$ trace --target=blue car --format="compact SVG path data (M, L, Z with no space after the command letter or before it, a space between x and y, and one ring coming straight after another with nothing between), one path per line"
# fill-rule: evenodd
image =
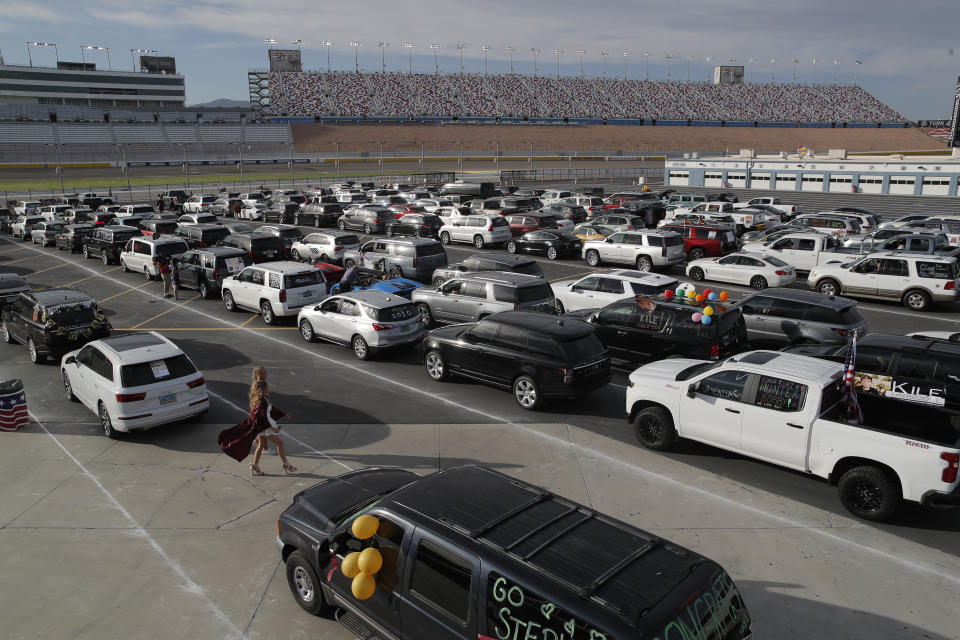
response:
M360 269L360 276L357 283L353 286L353 290L372 289L410 299L413 291L418 288L425 285L416 281L400 277L395 278L379 279L383 277L382 272L364 269ZM340 282L330 288L330 295L340 294Z

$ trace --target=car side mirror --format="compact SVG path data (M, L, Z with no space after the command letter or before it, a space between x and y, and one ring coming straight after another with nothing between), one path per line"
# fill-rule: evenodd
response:
M318 313L321 309L319 305L318 305L313 308L314 311L318 311Z
M687 388L687 390L686 395L690 398L694 398L696 393L696 384L694 383L690 383Z
M610 237L604 239L606 243L611 243L613 242L612 238L608 238Z
M75 356L70 355L72 356L68 356L64 361L64 364L75 364L76 360Z

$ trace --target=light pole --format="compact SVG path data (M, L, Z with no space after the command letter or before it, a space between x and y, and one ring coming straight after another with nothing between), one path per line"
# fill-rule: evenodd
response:
M131 59L132 63L133 71L136 72L136 68L135 55L133 54L140 53L146 53L157 54L158 52L157 50L137 49L131 49ZM273 41L274 43L277 41Z
M771 83L772 85L775 81L774 72L776 59L771 57L770 61L771 69Z
M61 191L62 192L64 191L64 187L63 178L61 157L59 145L54 143L46 143L46 146L53 146L55 149L57 160L57 172L59 179Z
M709 82L710 80L710 63L712 60L712 56L707 56L705 59L706 69L707 67L706 74L706 81Z
M336 145L336 160L337 176L340 176L341 169L341 165L340 146L342 143L342 141L332 141L329 143Z
M180 146L183 154L183 169L185 176L186 182L186 186L189 190L190 185L189 178L189 174L186 155L186 149L185 144L181 143L177 143L176 146Z
M412 49L415 44L407 42L402 44L402 47L408 50L408 75L412 75Z
M488 67L488 51L492 48L488 45L482 45L482 49L484 53L484 76L487 77Z
M646 52L642 54L644 58L645 74L645 81L649 81L649 68L648 64L649 58L649 53Z
M624 81L626 81L627 77L627 65L628 59L630 55L630 52L623 52L624 64Z
M610 54L606 51L601 49L600 55L601 53L602 61L602 78L605 79L605 63L606 57Z
M841 64L841 60L837 59L834 59L833 62L835 71L834 72L834 85L838 84L838 73L839 65Z
M438 43L430 43L428 47L434 51L435 65L435 75L439 75L439 68L438 64L437 51L442 46Z
M534 61L534 78L536 78L538 69L537 66L537 56L541 49L537 47L532 47L530 50L533 55Z
M586 50L580 49L578 51L580 58L580 75L582 78L584 74L583 67L583 56L586 52Z
M818 59L814 59L812 60L813 68L813 84L817 83L816 82L816 66L819 61Z
M753 84L753 66L756 61L756 59L752 57L748 59L748 62L750 70L750 83Z
M126 161L125 149L123 144L116 144L120 149L122 156L122 160L123 172L126 177L127 184L128 188L128 194L131 190L131 185L129 172L129 168Z
M458 163L460 171L463 172L463 141L452 141L451 144L459 144L459 159Z
M330 47L334 45L333 41L325 40L321 43L327 50L327 61L328 73L332 72L331 71L330 51Z
M671 81L670 66L670 61L673 57L673 55L669 53L667 54L666 55L666 77L667 81Z
M500 162L499 158L500 158L499 146L500 142L498 141L490 141L490 143L496 145L495 156L495 166L498 172L500 168L499 166Z
M693 60L693 56L688 55L687 58L687 80L688 84L690 82L691 66Z
M353 47L355 52L355 73L359 73L358 60L358 48L363 44L359 41L350 41L349 46Z
M244 181L244 174L243 151L243 143L238 143L239 165L240 184L242 185Z
M422 141L414 141L414 142L419 144L420 146L420 160L419 165L420 163L421 169L424 165L424 142Z
M532 170L534 164L533 147L534 142L530 141L521 141L521 144L529 144L529 150L530 148L528 162Z
M463 75L464 70L463 67L463 52L466 46L462 44L458 44L457 47L459 53L460 75Z
M554 49L557 56L557 77L559 80L560 76L560 58L564 51L562 48Z
M81 45L81 50L83 62L85 63L85 57L83 51L87 50L98 51L105 51L107 56L108 62L108 70L112 71L112 65L110 59L109 47L105 47L93 45Z
M385 73L385 49L389 46L389 42L379 41L376 46L381 49L382 67L382 73Z
M515 47L511 46L506 47L506 48L509 53L510 67L510 74L512 75L514 74L513 59L513 52L515 51Z
M381 175L383 174L384 170L383 143L384 145L385 141L371 141L371 144L379 144L379 164Z
M56 58L59 63L59 58L58 47L56 43L39 42L29 41L31 42L26 42L28 54L29 65L32 67L32 58L30 48L31 46L54 47Z
M863 64L863 60L855 60L855 67L854 84L857 85L858 83L858 67Z
M796 85L796 72L797 66L800 62L800 58L793 58L791 61L793 65L792 78L792 83Z

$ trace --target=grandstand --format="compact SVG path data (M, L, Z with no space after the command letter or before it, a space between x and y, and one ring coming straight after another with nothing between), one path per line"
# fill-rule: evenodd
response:
M273 114L294 117L440 117L637 120L743 121L784 122L907 123L902 115L857 85L756 84L717 84L702 82L674 82L574 77L531 77L522 75L363 73L307 71L266 73L269 84L269 109ZM265 98L250 96L255 107L265 108Z

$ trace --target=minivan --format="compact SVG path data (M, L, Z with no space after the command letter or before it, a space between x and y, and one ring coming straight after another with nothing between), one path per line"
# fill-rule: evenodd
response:
M124 271L142 272L147 280L159 277L158 258L164 256L171 258L187 251L189 247L184 239L169 235L147 237L137 237L128 241L124 250L120 255L120 263Z
M406 640L525 638L595 640L637 638L670 638L672 629L696 629L697 638L743 640L751 636L751 619L737 586L719 564L679 545L533 485L485 467L465 466L439 471L423 477L402 469L368 468L327 479L297 494L277 522L277 544L293 599L309 614L319 615L342 609L336 618L358 637ZM377 564L375 575L360 573L353 562L361 551ZM352 595L358 582L367 590L363 601ZM693 638L674 630L675 637Z

